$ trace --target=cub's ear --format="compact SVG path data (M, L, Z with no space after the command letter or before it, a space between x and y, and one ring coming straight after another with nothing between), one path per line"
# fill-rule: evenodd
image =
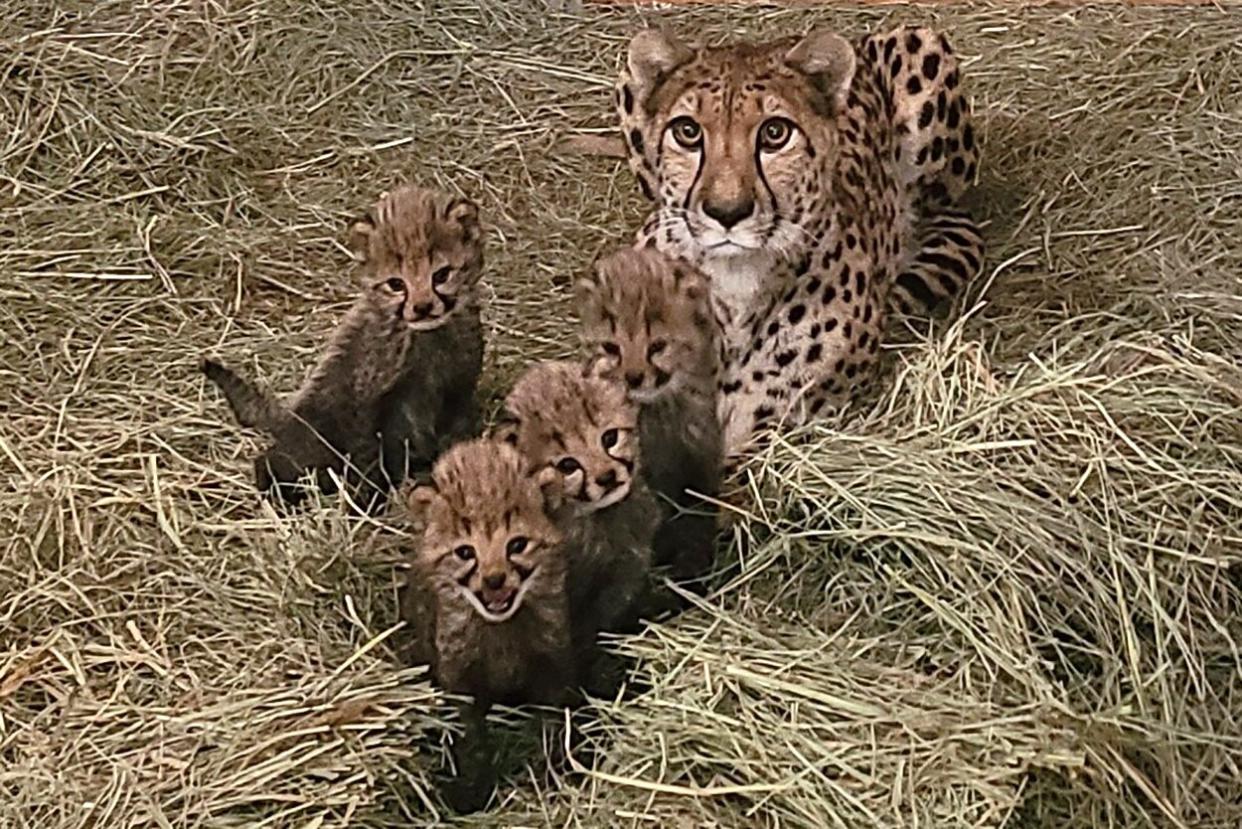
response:
M408 480L401 488L399 495L401 501L405 507L406 514L412 527L418 533L425 529L430 518L430 513L433 507L442 497L434 485L427 483L416 483Z
M832 104L834 112L844 108L856 67L855 49L847 40L834 32L824 29L818 29L813 31L795 45L785 56L785 64L807 75Z
M549 514L557 512L564 504L564 484L560 475L555 469L549 466L545 466L536 475L536 482L540 489L544 500L545 510Z
M507 444L511 446L516 446L518 442L519 432L521 423L519 418L508 413L504 413L495 425L492 431L492 437L499 442Z
M693 58L693 51L667 32L657 29L649 28L639 31L631 40L628 49L628 69L638 87L639 100L645 99L660 81L678 67Z
M468 198L455 198L449 205L446 211L446 221L457 225L467 239L474 241L481 237L481 228L478 206Z
M602 258L596 258L586 272L579 276L574 285L574 296L579 308L581 316L588 316L594 314L599 305L603 279L603 274L601 268Z
M360 217L353 222L349 231L349 248L355 259L364 263L368 260L370 244L376 229L373 219L369 215Z

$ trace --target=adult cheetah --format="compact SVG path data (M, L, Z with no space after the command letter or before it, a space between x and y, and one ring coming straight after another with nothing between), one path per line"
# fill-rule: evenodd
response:
M943 35L925 28L904 27L851 44L834 32L818 30L801 39L692 49L667 33L648 28L632 38L616 91L616 105L631 166L647 196L658 204L635 242L690 261L708 275L729 348L719 399L727 449L735 455L765 426L778 422L797 424L849 399L870 382L889 311L931 308L952 298L980 270L983 246L977 225L955 204L976 176L979 151L955 56Z

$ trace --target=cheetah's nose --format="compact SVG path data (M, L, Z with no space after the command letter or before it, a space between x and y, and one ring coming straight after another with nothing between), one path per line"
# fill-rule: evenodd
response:
M618 477L615 470L610 470L596 477L596 483L606 491L611 491L617 488L618 484Z
M430 315L433 307L431 303L424 303L413 306L413 310L416 320L424 319Z
M703 204L703 211L706 215L719 223L726 231L751 215L754 211L754 200L748 196L730 201L719 201L705 200Z
M484 586L489 590L498 590L504 585L506 578L505 574L490 574L484 577Z
M630 389L637 389L642 384L644 377L642 373L638 372L629 372L625 374L625 379L627 384Z

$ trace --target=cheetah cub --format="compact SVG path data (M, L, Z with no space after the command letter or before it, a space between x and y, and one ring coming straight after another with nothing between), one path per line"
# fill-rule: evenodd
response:
M527 370L507 396L497 434L527 457L535 473L554 472L575 518L567 527L573 552L568 589L579 649L591 649L597 633L633 631L648 597L652 538L660 519L659 507L640 475L638 413L621 384L586 376L580 364L560 361L540 363Z
M717 388L720 370L720 333L712 308L707 278L693 266L650 249L624 249L601 259L577 285L583 340L590 352L588 371L595 376L624 383L632 400L639 406L638 431L643 451L644 477L649 487L664 499L664 519L654 539L655 564L670 567L675 579L701 578L714 561L715 513L687 490L712 498L719 493L723 461L722 431L717 413Z
M475 392L482 364L483 344L477 287L483 264L483 240L476 205L465 199L413 186L404 186L381 197L370 216L357 221L351 229L351 247L362 260L361 293L333 333L325 354L298 392L283 402L213 359L203 360L202 371L222 390L239 424L269 433L275 441L255 462L255 482L261 491L275 491L286 503L300 500L299 478L312 471L324 492L333 491L330 470L360 485L359 471L379 493L405 478L414 463L429 463L450 441L476 433L477 423Z
M429 664L433 679L447 691L473 698L461 711L467 732L453 746L458 776L443 791L446 800L457 810L472 811L487 803L496 778L485 715L492 704L567 704L577 680L566 593L568 553L554 514L561 500L559 479L550 469L532 477L527 462L509 445L484 438L453 446L434 464L430 483L403 490L403 499L416 534L416 552L400 602L402 617L412 631L407 653L415 664Z

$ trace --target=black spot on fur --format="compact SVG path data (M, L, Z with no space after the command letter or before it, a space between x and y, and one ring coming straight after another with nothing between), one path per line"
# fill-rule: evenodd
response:
M925 129L930 126L935 114L935 108L933 102L929 100L925 102L920 112L918 124L920 129Z
M766 374L762 371L754 371L752 374L752 380L756 382L761 382L764 378Z
M778 321L772 321L767 328L767 336L771 337L776 335L779 331L780 325Z
M873 315L873 306L869 304L864 307L863 322L866 323L870 323Z
M974 146L974 136L973 125L967 124L963 130L962 139L963 148L967 151L971 151Z
M846 321L842 330L843 335L847 340L853 337L853 327L851 321Z
M896 46L896 37L891 37L885 42L884 53L884 59L886 63L891 60L893 52Z
M908 34L906 41L906 48L909 53L914 54L918 52L922 47L922 40L914 31Z
M916 95L920 93L922 89L922 85L917 75L912 75L908 78L907 85L907 92L911 95Z
M822 355L822 344L818 343L814 343L807 349L805 357L805 362L809 364L818 362Z
M946 75L944 82L945 87L950 90L956 89L959 79L958 72L955 70Z
M958 101L954 100L949 106L946 122L946 126L951 129L956 129L960 121L960 110Z
M922 65L922 72L926 79L930 82L935 80L940 70L940 56L934 53L930 53L924 57Z
M845 374L848 379L852 379L856 376L857 370L854 364L850 364L845 370Z
M636 127L629 132L629 140L634 152L640 155L643 154L645 145L641 132Z
M791 349L778 354L775 359L778 366L783 368L789 365L797 356L797 350Z
M860 334L859 341L859 346L865 348L870 340L870 332L864 331Z
M863 270L859 269L855 274L855 290L861 295L865 289L866 281L866 276Z
M936 117L940 120L944 120L946 115L947 101L945 92L943 90L937 95L936 108Z
M926 162L928 154L928 146L923 146L916 155L916 165L922 165Z
M645 179L639 177L639 182L640 188L645 198L649 200L654 200L654 194ZM647 241L646 247L650 247L654 246L655 242L654 238L649 238Z
M838 325L838 321L834 318L831 318L825 322L824 327L824 333L830 333L836 329Z
M822 283L819 277L813 277L806 283L805 292L808 296L813 295L820 289Z
M961 176L965 170L965 163L962 157L958 156L953 159L951 163L951 170L954 175Z
M937 136L933 141L931 148L931 161L936 162L942 158L944 151L944 144L942 136Z
M893 61L891 67L891 76L894 78L899 75L903 67L903 59L899 54Z
M788 314L788 323L795 325L802 320L805 315L806 310L806 306L802 304L797 304L791 308Z
M755 409L755 415L756 423L758 424L771 419L775 414L775 410L771 407L763 406Z
M830 304L836 300L836 291L835 287L831 285L827 285L824 291L823 300L824 304Z
M842 302L847 304L852 303L853 299L853 292L847 288L842 293Z
M623 85L621 88L621 96L622 108L626 114L631 114L633 109L633 95L628 85Z
M742 381L739 380L724 384L720 388L724 394L733 394L740 390L742 386Z

